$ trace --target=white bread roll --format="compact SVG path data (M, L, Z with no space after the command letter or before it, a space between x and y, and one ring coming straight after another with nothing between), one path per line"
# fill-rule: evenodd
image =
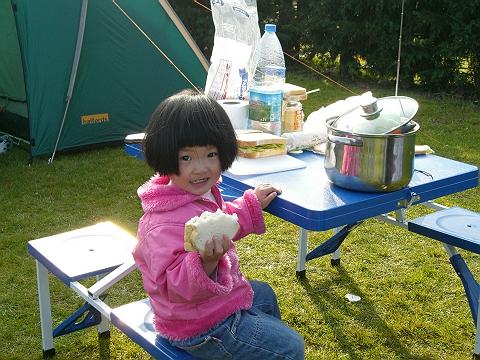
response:
M213 238L214 236L221 237L225 234L229 239L233 238L239 229L238 218L236 214L230 215L223 213L219 208L215 213L207 211L203 212L200 216L196 216L191 219L185 224L184 239L184 249L187 251L204 251L206 241Z

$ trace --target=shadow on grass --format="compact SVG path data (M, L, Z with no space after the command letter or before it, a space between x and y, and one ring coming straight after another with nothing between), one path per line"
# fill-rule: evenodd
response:
M99 346L99 359L102 360L109 360L111 359L110 352L110 331L106 332L108 333L99 334L98 338Z
M319 292L318 286L313 287L307 277L299 278L299 282L303 287L324 318L327 325L330 326L336 340L343 351L349 354L350 359L364 359L364 353L356 355L358 345L348 333L344 326L338 325L338 319L331 314L332 306L340 313L359 322L366 329L370 329L382 335L385 340L385 347L389 349L396 358L419 360L433 360L433 357L413 355L398 339L395 332L391 330L382 318L377 313L373 302L368 299L341 265L333 267L338 270L338 277L346 287L348 287L350 293L355 294L361 297L361 312L346 305L344 299L332 294L327 291L331 286L339 286L335 279L322 283L321 287L326 290Z

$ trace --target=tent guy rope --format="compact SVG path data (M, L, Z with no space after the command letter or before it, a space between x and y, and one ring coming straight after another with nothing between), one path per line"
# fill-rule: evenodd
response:
M211 9L205 5L196 0L192 0L193 2L201 7L202 7L207 10L210 11L211 11Z
M140 27L128 14L122 7L117 4L115 0L112 0L113 3L127 18L140 32L155 48L155 49L161 53L161 54L175 69L196 91L200 93L202 91L196 86L195 86L191 80L184 74L168 56L165 52L160 49L160 48Z
M323 77L336 85L353 94L354 95L359 95L359 94L351 90L345 86L334 80L326 75L323 74L317 70L305 63L291 55L285 52L283 53L292 59L306 67L310 70Z

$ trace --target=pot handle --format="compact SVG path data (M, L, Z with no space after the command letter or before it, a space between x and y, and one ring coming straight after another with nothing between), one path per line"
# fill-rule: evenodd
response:
M351 138L347 137L343 137L329 134L328 136L328 140L333 143L340 144L362 147L364 142L360 139Z

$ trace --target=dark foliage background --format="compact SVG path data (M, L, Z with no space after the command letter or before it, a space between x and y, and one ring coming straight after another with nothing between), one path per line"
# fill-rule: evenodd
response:
M272 22L277 24L277 33L285 52L338 79L347 80L373 80L381 83L395 81L396 76L402 6L402 0L295 0L257 0L260 27L262 34L265 23ZM476 98L480 96L480 0L461 0L457 1L437 0L405 0L404 4L400 80L402 87L419 87L435 93L447 93ZM209 8L211 4L205 0L171 0L172 4L208 59L213 46L214 28L210 12L199 4ZM287 65L294 66L286 57Z

